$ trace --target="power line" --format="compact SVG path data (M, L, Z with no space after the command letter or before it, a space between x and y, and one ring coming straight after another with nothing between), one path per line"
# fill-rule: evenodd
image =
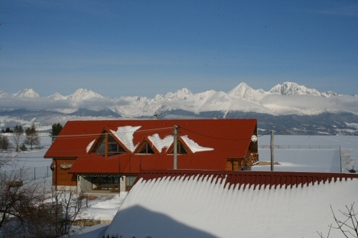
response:
M191 130L184 127L178 127L188 131L192 132L192 133L206 137L215 139L220 140L230 140L234 141L239 140L248 140L251 138L242 137L244 138L228 138L211 136L206 134L204 134L197 132Z
M82 137L89 137L105 135L106 133L105 131L104 133L100 133L78 134L58 135L54 136L48 135L42 135L38 133L38 137L42 137L59 138L63 138ZM162 128L158 128L146 129L136 130L130 129L121 131L120 133L125 133L123 134L130 133L143 133L151 131L157 131L173 129L173 127L160 127ZM7 133L11 135L5 135L7 136L11 136L14 134L12 133ZM22 135L26 137L25 133L24 135L23 133ZM111 131L113 131L112 129Z

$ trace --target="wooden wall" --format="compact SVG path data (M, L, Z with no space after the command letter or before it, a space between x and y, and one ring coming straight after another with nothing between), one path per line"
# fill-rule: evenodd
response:
M58 159L53 159L53 162L51 166L53 173L53 185L62 186L77 186L77 176L72 174L68 174L69 168L75 162L75 158L56 158Z

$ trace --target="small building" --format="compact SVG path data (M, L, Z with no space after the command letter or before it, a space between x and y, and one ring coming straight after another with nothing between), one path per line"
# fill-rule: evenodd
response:
M249 170L254 163L258 161L257 119L184 119L180 120L104 120L68 121L43 157L53 159L51 167L53 171L53 185L58 189L69 189L84 192L106 191L111 192L128 191L132 186L139 173L143 170L173 169L226 170L232 171Z

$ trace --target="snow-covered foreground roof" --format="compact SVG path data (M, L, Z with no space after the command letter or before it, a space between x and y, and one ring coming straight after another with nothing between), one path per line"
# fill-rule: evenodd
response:
M358 178L352 178L340 180L320 181L291 186L253 186L248 183L244 186L240 183L228 185L227 176L215 176L209 172L205 177L200 175L164 176L159 178L147 179L141 178L133 187L112 222L106 230L104 235L123 237L157 237L276 237L319 237L317 232L328 233L329 225L334 223L333 217L330 206L340 215L338 210L345 210L345 206L357 202ZM330 237L337 237L341 235L339 231L331 230Z

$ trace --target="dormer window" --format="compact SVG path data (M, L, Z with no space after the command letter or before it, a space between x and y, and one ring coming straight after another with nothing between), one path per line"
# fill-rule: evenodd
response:
M112 135L105 131L106 132L103 132L100 138L97 142L96 146L93 148L93 152L105 157L111 156L123 153L127 153L127 152L124 147L119 144Z
M146 140L144 140L137 148L135 151L135 153L144 154L153 154L157 153L155 148L153 148L153 146Z
M188 154L188 150L189 151L184 144L180 141L178 141L177 146L177 153L180 154ZM168 153L169 154L173 154L174 152L174 147L173 145L169 148Z

